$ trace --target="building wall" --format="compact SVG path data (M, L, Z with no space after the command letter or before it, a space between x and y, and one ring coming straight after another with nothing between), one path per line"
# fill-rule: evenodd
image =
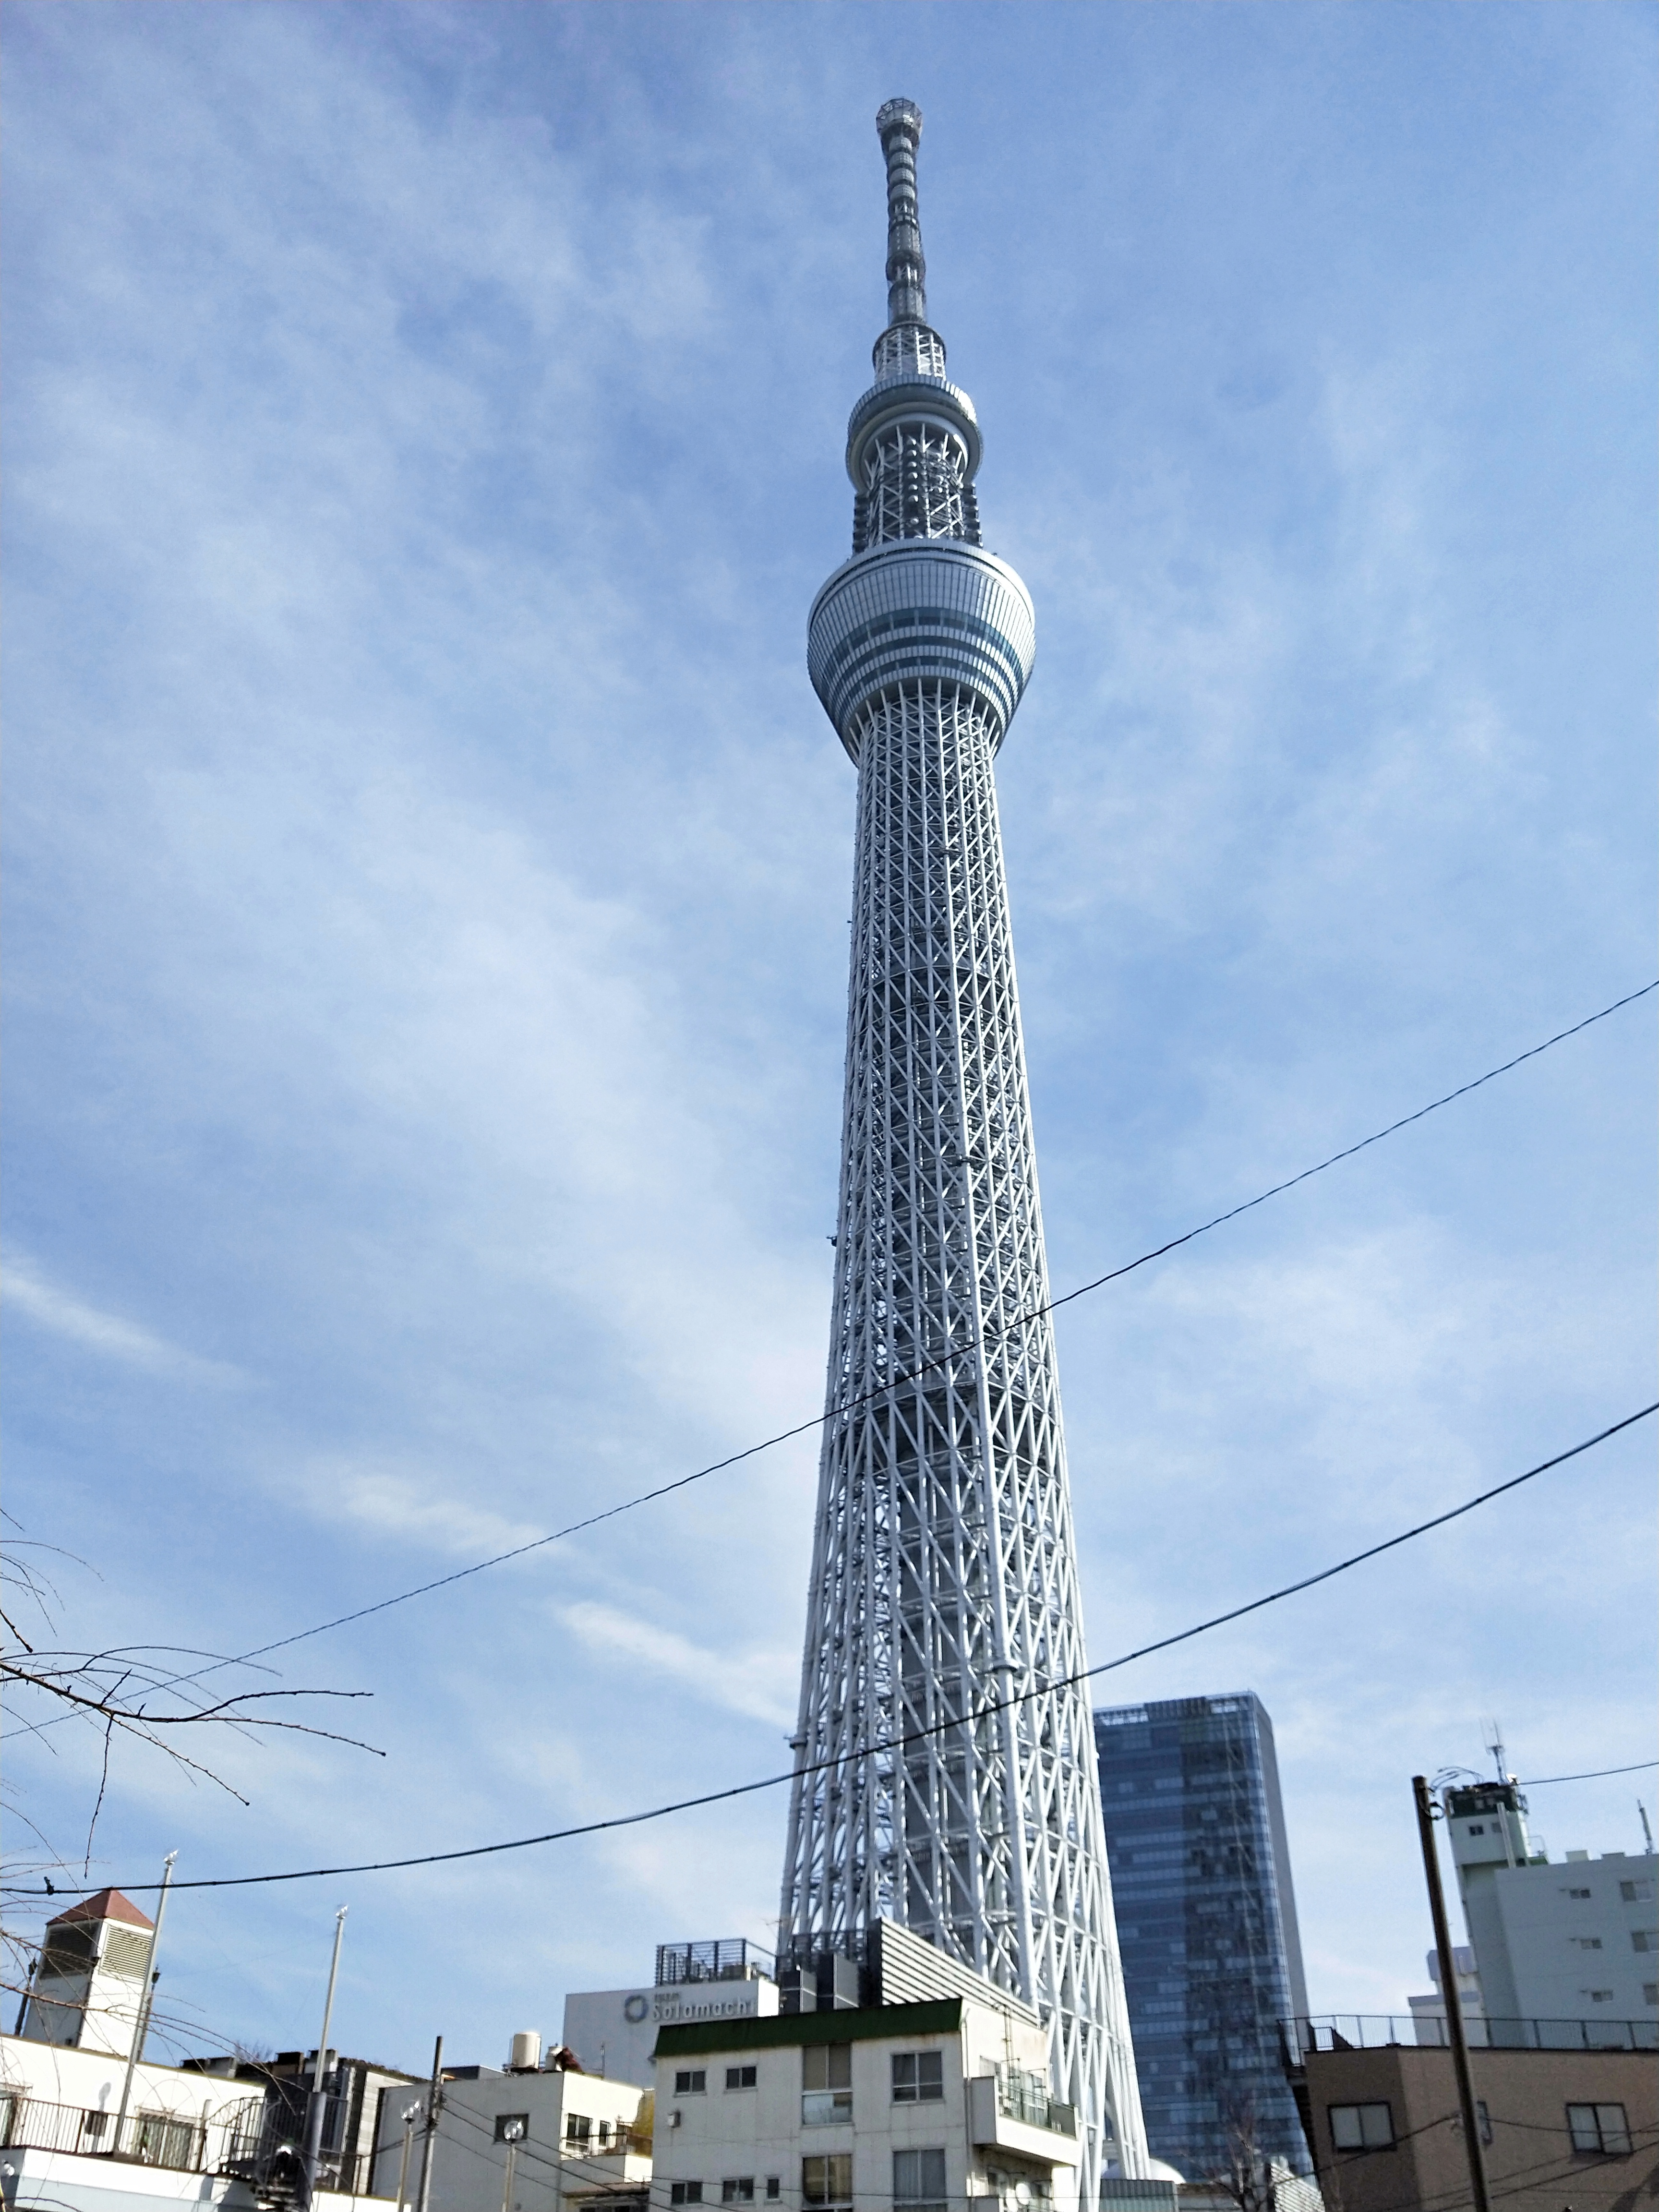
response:
M648 2082L653 2077L653 2052L659 2027L690 2021L776 2015L780 2007L776 1983L763 1976L637 1987L632 1990L573 1993L565 1998L562 2038L588 2071L630 2081Z
M1258 1698L1244 1693L1097 1711L1095 1723L1109 1865L1141 2097L1151 2152L1195 2181L1227 2170L1237 2131L1251 2131L1257 2150L1305 2174L1310 2156L1280 2059L1279 2021L1306 2015L1307 2001L1271 1723Z
M1491 2193L1507 2212L1619 2212L1659 2195L1659 2053L1475 2051L1470 2054L1475 2097L1486 2106L1492 2138L1485 2154ZM1310 2053L1305 2076L1317 2175L1325 2203L1334 2212L1401 2212L1401 2208L1467 2204L1469 2184L1450 2052L1392 2045L1375 2050ZM1626 2112L1634 2148L1631 2154L1610 2157L1572 2151L1566 2118L1568 2103L1621 2104ZM1397 2147L1339 2154L1333 2142L1332 2106L1388 2103Z
M954 1998L939 2002L793 2016L756 2026L767 2045L733 2033L721 2048L715 2031L665 2033L659 2048L653 2206L672 2206L675 2185L701 2184L703 2206L752 2201L726 2197L726 2186L752 2183L754 2207L802 2212L803 2159L844 2153L852 2158L852 2201L860 2212L893 2212L895 2151L938 2149L945 2154L945 2201L956 2212L972 2197L991 2208L1053 2201L1064 2212L1074 2203L1075 2139L1000 2122L999 2143L988 2145L983 2093L994 2090L993 2069L1014 2067L1048 2081L1048 2039L1040 2025ZM809 2125L804 2117L803 2049L850 2038L851 2116L842 2123ZM944 2094L938 2101L894 2102L891 2065L894 2053L939 2052ZM726 2087L727 2069L754 2066L753 2087ZM679 2087L678 2076L701 2072L706 2079L701 2092Z
M481 2068L444 2078L439 2127L434 2146L431 2192L433 2212L502 2212L507 2148L496 2136L496 2122L506 2116L523 2116L526 2131L514 2158L511 2212L554 2212L571 2197L649 2178L648 2160L626 2149L626 2138L639 2124L648 2098L641 2086L574 2071L512 2072ZM412 2097L386 2100L375 2161L378 2188L396 2197L403 2141L401 2112ZM416 2193L422 2155L422 2135L416 2127L407 2196ZM573 2115L591 2122L586 2148L566 2142ZM600 2123L608 2131L610 2144L601 2148Z
M1494 1870L1486 1876L1487 1948L1475 1942L1484 1977L1488 1949L1501 1945L1520 2018L1659 2021L1659 1905L1656 1904L1656 1861L1650 1857L1607 1853L1597 1859Z

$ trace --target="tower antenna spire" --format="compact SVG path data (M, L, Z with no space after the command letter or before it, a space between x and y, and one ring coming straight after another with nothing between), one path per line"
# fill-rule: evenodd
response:
M915 158L922 125L922 112L914 101L901 97L887 100L878 112L877 128L887 164L888 245L886 264L889 328L904 323L927 324L926 266L920 231Z

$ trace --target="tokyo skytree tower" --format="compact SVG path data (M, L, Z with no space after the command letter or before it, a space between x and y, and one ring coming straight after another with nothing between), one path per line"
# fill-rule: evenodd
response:
M1046 1267L993 763L1034 664L1033 605L1018 574L982 547L974 483L982 444L971 400L946 378L945 343L927 325L915 181L921 111L896 99L877 116L887 167L889 323L874 347L875 380L850 416L846 459L854 489L853 554L817 593L810 620L811 678L859 774L854 908L831 1348L781 1936L815 1948L851 1948L878 1918L893 1919L1038 2008L1050 2025L1054 2094L1079 2111L1081 2203L1092 2208L1107 2161L1131 2178L1145 2172L1146 2153L1111 1905L1086 1685L1052 1688L1086 1666L1052 1332Z

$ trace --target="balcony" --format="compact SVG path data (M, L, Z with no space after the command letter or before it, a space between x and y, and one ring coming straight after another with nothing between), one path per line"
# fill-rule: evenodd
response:
M968 2084L970 2132L975 2146L1000 2148L1049 2165L1075 2167L1079 2161L1075 2107L1054 2100L1042 2075L1000 2072L970 2079Z
M263 2101L255 2097L206 2126L197 2119L143 2110L128 2114L119 2161L188 2172L235 2172L258 2146ZM11 2094L0 2095L0 2148L23 2148L113 2159L114 2115L103 2110L62 2105Z

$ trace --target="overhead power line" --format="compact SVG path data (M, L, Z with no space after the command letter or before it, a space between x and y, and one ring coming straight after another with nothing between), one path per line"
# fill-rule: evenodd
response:
M177 1680L194 1680L222 1667L246 1663L426 1595L581 1533L683 1490L823 1425L828 1420L855 1411L989 1343L1031 1326L1048 1315L1145 1267L1389 1137L1659 989L1659 978L1371 1134L1131 1260L1015 1318L1006 1329L963 1339L928 1362L699 1469L579 1519L570 1524L380 1601L273 1641Z
M1578 1443L1443 1512L1309 1576L1114 1659L985 1703L934 1724L864 1744L843 1754L679 1801L524 1838L394 1859L258 1875L173 1881L172 1890L252 1886L395 1870L494 1856L641 1824L775 1789L805 1776L841 1768L881 1752L896 1751L1110 1672L1224 1626L1323 1583L1448 1523L1577 1456L1659 1411L1657 1400ZM125 1882L115 1885L130 1896L160 1888L160 1884ZM0 1893L37 1896L13 1884Z
M1659 1765L1659 1759L1650 1759L1628 1765L1583 1773L1532 1779L1522 1783L1517 1786L1530 1789L1558 1783L1576 1782L1641 1771Z

